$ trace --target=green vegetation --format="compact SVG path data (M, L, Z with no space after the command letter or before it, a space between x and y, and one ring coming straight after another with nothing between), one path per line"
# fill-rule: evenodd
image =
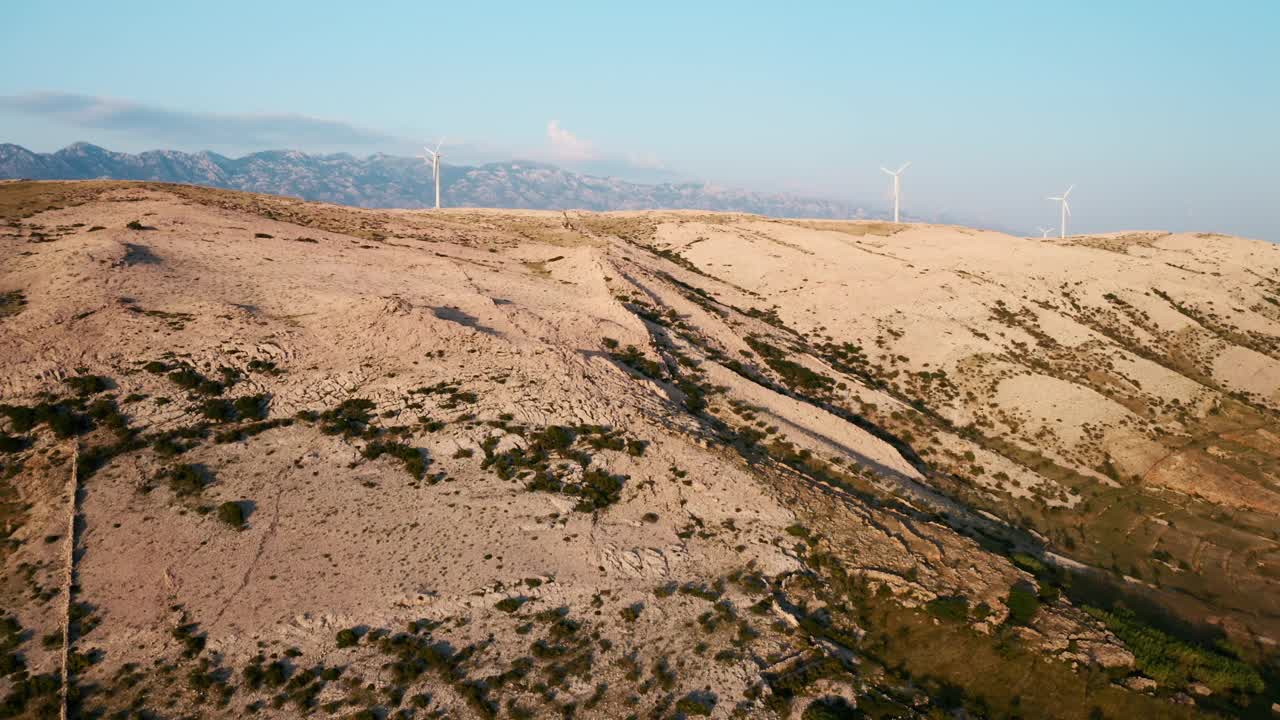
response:
M109 381L101 376L91 375L83 375L64 378L63 383L78 395L85 396L102 392L109 388Z
M245 515L241 503L233 501L227 501L218 506L217 512L218 518L228 525L236 529L242 529L245 525Z
M1104 622L1108 629L1115 633L1134 654L1138 669L1164 686L1182 687L1194 681L1202 682L1216 692L1235 691L1258 693L1264 689L1264 683L1256 669L1237 659L1180 640L1142 622L1131 610L1119 609L1109 612L1086 606L1087 613Z
M347 628L339 631L336 636L337 647L341 649L353 646L357 644L359 640L359 636L354 628Z
M200 494L210 482L206 479L207 471L201 466L186 464L181 464L169 469L163 474L167 480L169 488L177 495L182 497Z
M375 441L368 444L362 452L362 456L371 460L376 459L384 454L399 459L406 470L417 480L423 479L430 461L425 455L425 451L410 447L402 443L386 441Z
M956 622L961 622L967 620L969 609L968 600L961 596L940 596L926 603L925 610L931 615L940 619Z
M0 318L3 318L17 315L24 309L27 304L26 296L21 292L17 290L0 293Z
M370 413L376 405L370 400L357 398L345 400L336 407L318 414L304 411L298 414L298 418L311 422L319 422L321 432L331 435L343 435L348 437L365 433L372 418Z
M509 613L513 613L529 601L526 597L508 597L499 601L495 604L495 608L503 612Z
M225 386L221 383L207 378L190 367L183 367L168 374L170 381L183 388L203 395L214 396L221 395L225 390Z
M19 452L27 448L30 443L27 437L21 436L13 436L0 431L0 453L12 453Z
M574 428L553 425L545 428L531 436L526 448L515 447L502 453L494 453L498 438L492 437L481 446L486 455L481 467L492 469L503 480L523 479L527 490L559 493L579 498L575 511L590 512L603 509L619 500L627 476L615 475L596 467L591 467L592 455L574 448L578 443L594 449L643 452L643 445L636 441L628 441L617 432L601 426L581 426ZM575 473L570 465L556 459L576 464L578 468Z
M1027 625L1039 609L1040 605L1040 599L1036 593L1020 585L1014 585L1010 590L1005 602L1009 610L1007 622L1013 625Z
M769 367L779 374L786 385L794 390L807 393L824 394L834 389L835 381L787 358L787 353L755 336L749 335L745 339L750 348L761 356Z
M807 706L801 716L801 720L856 720L867 716L841 697L828 697L814 700Z

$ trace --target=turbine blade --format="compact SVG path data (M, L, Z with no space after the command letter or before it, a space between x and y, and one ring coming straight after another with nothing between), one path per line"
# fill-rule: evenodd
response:
M1063 203L1063 207L1065 211L1068 216L1072 215L1072 213L1068 202L1064 198Z
M895 174L891 171L887 169L882 166L881 169L884 173L891 175Z
M895 174L900 174L912 164L911 161L907 161L909 162L904 163Z
M1076 185L1072 184L1063 195L1064 199L1068 196L1075 186Z

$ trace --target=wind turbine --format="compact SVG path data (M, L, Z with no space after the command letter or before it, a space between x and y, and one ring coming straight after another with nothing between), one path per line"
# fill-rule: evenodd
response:
M1060 237L1065 239L1067 222L1067 217L1071 214L1068 201L1068 197L1070 193L1074 188L1074 183L1061 196L1053 197L1049 197L1046 199L1061 202L1061 228Z
M898 223L900 216L900 175L912 163L908 161L895 172L882 167L882 171L889 175L893 178L894 218L894 223Z
M432 173L435 183L435 209L440 209L440 160L442 155L439 151L444 139L442 137L433 151L430 147L424 146L425 155L419 156L430 164L432 169Z
M1042 239L1047 239L1049 233L1052 232L1052 228L1037 227L1036 230L1042 233Z

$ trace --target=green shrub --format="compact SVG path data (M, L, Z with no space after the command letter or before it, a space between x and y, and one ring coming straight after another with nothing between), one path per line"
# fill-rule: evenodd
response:
M337 406L320 414L317 418L321 423L321 431L326 434L348 436L364 432L371 418L370 411L374 409L375 405L371 400L355 398L346 400Z
M222 383L208 379L191 368L184 367L170 373L167 377L176 384L185 389L191 390L200 394L213 396L220 395L225 391L225 387Z
M0 293L0 318L17 315L21 312L27 304L26 296L20 291L15 291L17 290Z
M206 478L207 473L203 467L189 464L182 464L172 468L166 473L169 487L177 496L189 496L201 493L208 482Z
M269 398L265 394L237 397L233 405L238 418L242 420L263 420L267 417Z
M961 596L940 596L926 603L925 608L929 614L940 619L957 622L966 620L968 616L968 600Z
M29 443L28 439L22 436L12 436L0 431L0 452L7 453L19 452L27 447Z
M233 405L230 401L223 399L216 398L205 400L200 409L201 414L205 417L216 422L233 422L236 418L236 413Z
M675 708L677 712L682 713L687 716L706 716L710 715L716 704L716 699L712 696L702 692L697 693L691 693L685 696L676 702Z
M516 611L522 606L529 601L526 597L509 597L501 600L495 604L495 608L503 612L512 613Z
M842 697L832 696L815 700L807 706L801 716L802 720L856 720L865 716Z
M359 640L359 636L354 628L347 628L339 631L336 636L337 647L341 649L353 646L357 644Z
M429 462L422 450L396 442L376 441L368 444L362 452L363 456L368 459L375 459L385 454L399 459L407 471L416 479L421 480L424 476Z
M228 501L223 503L218 507L217 512L219 519L236 529L243 529L245 522L245 517L243 508L239 502L232 501Z
M1005 602L1009 610L1007 622L1013 625L1024 625L1028 624L1040 607L1040 601L1037 594L1019 585L1012 586Z
M82 396L94 394L105 391L109 388L109 383L106 378L93 375L82 375L84 376L66 377L63 381L67 386L77 394Z

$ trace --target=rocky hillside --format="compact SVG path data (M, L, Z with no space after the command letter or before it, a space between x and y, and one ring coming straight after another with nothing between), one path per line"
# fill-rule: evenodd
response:
M208 152L151 151L136 155L114 152L86 143L77 143L54 153L40 155L13 144L0 144L0 178L51 179L121 179L185 183L289 196L367 208L424 208L434 204L434 184L426 165L418 159L378 154L361 159L345 154L319 156L293 151L262 152L235 159ZM862 210L838 203L790 195L753 192L698 183L637 184L616 179L581 175L539 162L505 162L476 167L445 165L442 170L442 203L451 207L499 207L503 208L613 210L676 208L747 212L773 216L828 218L849 218L864 215Z
M1276 645L1280 630L1280 250L1267 244L1211 235L1126 234L1041 241L947 226L784 220L737 214L366 210L184 185L113 182L0 183L0 513L4 528L0 676L4 716L46 717L57 711L66 632L71 713L105 717L512 717L1017 718L1266 717L1278 700Z

